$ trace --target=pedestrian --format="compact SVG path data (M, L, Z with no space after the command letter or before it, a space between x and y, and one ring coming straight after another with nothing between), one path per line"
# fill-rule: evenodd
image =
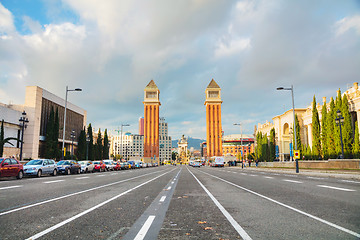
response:
M251 167L251 160L249 160L249 167Z
M258 160L256 160L256 167L258 167Z

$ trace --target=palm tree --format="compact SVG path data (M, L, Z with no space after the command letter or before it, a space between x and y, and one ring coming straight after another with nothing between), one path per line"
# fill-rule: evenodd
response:
M7 142L8 143L13 146L14 146L13 143L9 142L12 140L18 140L18 138L11 137L5 138L4 137L4 128L3 123L4 125L4 120L3 118L1 124L0 141L0 157L2 157L3 153L4 146Z

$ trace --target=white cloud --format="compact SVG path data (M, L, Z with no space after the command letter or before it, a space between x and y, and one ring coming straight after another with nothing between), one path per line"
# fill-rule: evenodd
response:
M13 16L9 10L7 9L0 3L0 34L3 33L10 33L14 31L15 29L13 21Z
M230 56L234 54L236 54L247 49L251 47L251 43L250 38L244 38L240 39L231 39L228 44L223 41L221 41L218 45L217 49L215 51L215 57L221 57Z
M354 29L360 36L360 15L356 15L351 17L346 17L340 20L335 23L336 33L338 36L343 34L351 29Z

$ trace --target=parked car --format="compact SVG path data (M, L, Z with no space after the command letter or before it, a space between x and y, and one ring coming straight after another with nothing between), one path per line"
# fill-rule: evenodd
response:
M195 167L199 167L200 169L201 163L197 161L196 161L194 162L193 162L192 166Z
M34 159L36 160L32 160L25 164L23 168L24 170L24 174L26 175L30 175L40 177L44 174L56 176L58 171L57 170L57 165L54 160L48 159Z
M114 164L113 160L107 159L105 160L103 160L103 161L106 166L106 170L109 171L113 171L114 169L115 164Z
M57 163L57 169L58 173L61 173L69 175L72 173L75 173L80 174L81 172L81 166L77 161L73 160L62 160Z
M22 179L24 174L23 170L23 166L18 160L11 158L0 158L0 177L11 177L16 176L18 180L19 179Z
M78 162L81 166L81 173L95 172L93 171L95 171L94 166L94 164L90 161L80 161Z
M114 162L115 166L114 164L114 170L119 171L117 170L121 170L121 163L119 162Z
M102 172L102 171L106 171L106 166L103 161L93 161L95 171Z
M130 169L129 166L129 164L125 162L122 162L120 163L121 167L122 170L126 170Z
M134 161L128 161L127 164L129 165L129 169L135 169L136 168L135 163Z

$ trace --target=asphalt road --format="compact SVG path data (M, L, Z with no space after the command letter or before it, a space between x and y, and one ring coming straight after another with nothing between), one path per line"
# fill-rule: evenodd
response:
M248 170L239 168L213 168L207 167L195 168L184 166L163 166L136 170L36 178L25 178L21 180L0 179L0 239L162 239L328 239L360 239L360 181L301 175Z

